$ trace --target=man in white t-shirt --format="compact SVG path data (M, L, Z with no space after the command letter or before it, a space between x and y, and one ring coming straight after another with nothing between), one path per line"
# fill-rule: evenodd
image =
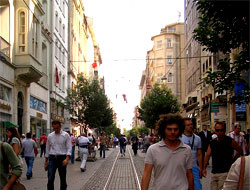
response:
M157 124L157 130L162 139L161 141L150 146L146 154L145 163L145 167L141 183L141 190L148 190L150 180L153 169L154 171L154 178L153 185L152 189L157 190L174 190L172 189L184 190L193 189L192 159L192 155L191 150L189 146L180 141L179 137L182 135L184 128L183 119L180 115L176 114L167 114L161 116Z

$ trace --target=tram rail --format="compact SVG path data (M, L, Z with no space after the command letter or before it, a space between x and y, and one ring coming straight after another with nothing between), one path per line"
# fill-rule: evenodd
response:
M130 148L127 148L128 156L130 158L119 157L120 154L119 150L118 152L115 159L111 169L107 180L104 186L103 190L108 190L112 187L109 188L112 178L116 177L118 176L114 176L114 171L117 166L118 168L118 160L121 159L129 159L130 161L130 162L132 169L133 175L130 176L133 176L135 183L136 187L132 187L134 188L132 189L141 190L140 182L139 179L134 163L131 153ZM118 187L117 189L119 189Z

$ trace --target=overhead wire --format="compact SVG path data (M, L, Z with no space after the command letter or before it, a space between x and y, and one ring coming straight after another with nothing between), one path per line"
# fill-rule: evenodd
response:
M105 60L108 62L112 61L116 62L123 61L142 61L159 60L163 60L167 59L172 60L184 59L197 58L208 57L212 57L210 56L201 56L185 57L180 57L181 54L185 49L181 50L183 51L179 54L179 56L171 58L162 57L156 58L151 58L147 59L147 58L142 59L138 58L124 59L115 59ZM84 62L84 63L89 62L93 62L96 60L81 60L83 61L75 60L68 60L68 57L63 54L60 56L64 56L69 62ZM31 12L34 16L35 14L31 9L27 3L23 0L23 1L26 6ZM57 46L56 42L51 37L52 43L53 43ZM171 65L173 66L176 62L176 61ZM41 26L42 26L41 23L37 23Z

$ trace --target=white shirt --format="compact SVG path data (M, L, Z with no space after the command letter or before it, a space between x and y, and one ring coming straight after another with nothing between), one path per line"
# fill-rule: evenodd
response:
M88 138L84 136L80 136L79 138L78 136L78 142L80 146L83 145L88 145L89 141L89 139Z
M204 131L203 132L206 138L207 138L207 131L202 130Z
M50 155L71 155L72 147L71 139L68 133L62 131L58 134L57 134L54 132L53 132L48 135L48 137L46 145L46 152L45 157L47 157Z
M234 131L231 132L227 135L229 136L235 140L243 150L243 154L246 155L246 144L245 140L243 136L239 134L240 135L236 135ZM235 149L234 151L234 155L236 155L237 151Z

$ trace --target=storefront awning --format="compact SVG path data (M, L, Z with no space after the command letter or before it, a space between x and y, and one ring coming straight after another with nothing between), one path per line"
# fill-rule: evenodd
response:
M5 122L5 128L11 127L12 126L17 128L20 127L16 124L9 121L5 121L4 124Z

